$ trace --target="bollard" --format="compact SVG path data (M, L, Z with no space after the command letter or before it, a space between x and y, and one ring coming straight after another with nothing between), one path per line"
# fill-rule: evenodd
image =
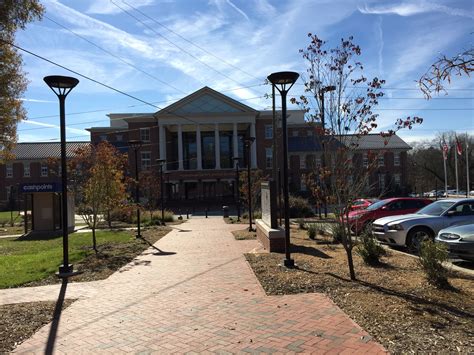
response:
M205 212L205 218L208 218L208 210L206 207Z
M189 208L187 211L187 219L189 219Z

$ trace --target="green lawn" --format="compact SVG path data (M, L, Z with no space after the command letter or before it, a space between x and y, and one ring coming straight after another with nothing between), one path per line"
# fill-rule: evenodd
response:
M0 212L0 220L6 220L10 221L11 216L11 212L9 211L2 211L4 212ZM19 211L13 211L13 216L14 220L15 218L19 219L20 218L18 212Z
M40 280L48 276L57 272L59 265L62 264L62 237L44 240L24 240L22 241L11 238L5 239L0 239L0 288L5 288L17 286L28 282ZM77 233L69 236L69 258L71 263L77 262L93 251L89 248L92 244L91 238L91 233ZM118 232L100 231L96 233L98 244L109 242L127 243L135 240L129 232Z

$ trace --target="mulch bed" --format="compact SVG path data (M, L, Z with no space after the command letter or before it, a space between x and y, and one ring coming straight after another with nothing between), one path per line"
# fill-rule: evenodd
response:
M257 238L256 233L257 232L249 232L248 229L243 229L245 230L232 231L232 235L233 234L235 239L238 240L253 240Z
M346 253L341 245L333 245L309 239L304 231L294 229L291 234L292 255L298 267L291 270L280 267L284 255L275 253L255 254L247 254L246 257L267 294L276 295L315 292L325 293L345 312L388 350L392 353L416 353L420 352L459 353L470 353L474 351L474 277L461 273L451 272L450 281L455 290L439 290L427 283L421 270L417 264L418 259L390 251L379 268L366 266L354 250L354 263L358 281L349 281Z
M98 246L99 253L95 254L92 250L89 255L79 262L74 264L75 269L81 272L79 275L69 278L70 282L86 282L106 279L108 277L116 271L133 260L137 256L141 254L146 249L171 231L171 227L166 226L162 227L153 227L142 231L142 236L146 241L135 239L128 243L105 243ZM60 283L62 280L54 275L51 275L44 279L24 284L22 287L46 285Z
M35 302L4 305L0 306L0 353L7 353L13 350L19 344L30 337L44 325L52 321L56 305L55 301L48 301L46 302ZM73 300L64 300L62 308L63 310L75 301Z

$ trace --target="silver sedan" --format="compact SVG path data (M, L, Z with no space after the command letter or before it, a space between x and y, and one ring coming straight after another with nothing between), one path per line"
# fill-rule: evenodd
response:
M474 261L474 224L469 224L467 225L451 227L444 229L440 231L435 239L436 242L442 243L446 245L449 251L451 256L466 260Z

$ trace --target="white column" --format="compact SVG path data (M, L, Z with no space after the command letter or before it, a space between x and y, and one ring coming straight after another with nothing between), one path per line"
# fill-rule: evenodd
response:
M251 146L251 168L257 168L257 141L255 138L255 140ZM256 136L255 123L251 123L250 126L250 136L256 138Z
M202 170L202 154L201 139L201 135L200 126L198 123L196 126L196 137L197 155L197 168L198 170Z
M235 121L233 124L233 158L235 158L239 157L238 142L238 137L237 124ZM236 164L235 160L234 163L235 164Z
M180 124L178 124L178 154L179 166L178 170L182 170L184 169L183 164L183 149L182 130L182 125Z
M219 127L218 123L215 123L215 165L215 169L221 169L220 162L220 142L219 131Z
M160 159L166 160L166 134L165 127L164 125L160 125L159 128L159 145L160 155ZM166 170L167 163L163 165L163 170Z

